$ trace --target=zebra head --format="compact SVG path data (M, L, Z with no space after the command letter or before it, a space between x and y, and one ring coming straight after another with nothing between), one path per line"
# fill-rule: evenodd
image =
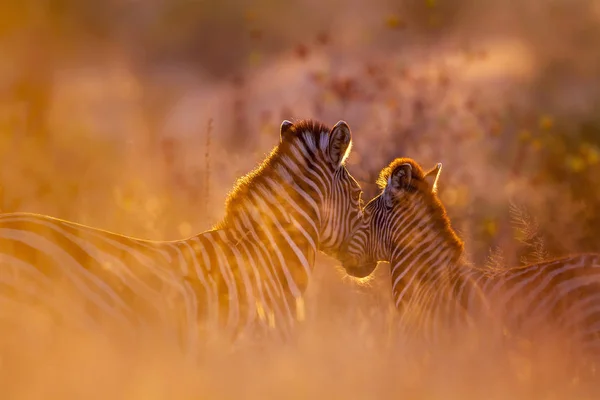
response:
M357 227L362 217L362 190L359 184L346 169L345 162L350 153L352 145L352 136L350 128L346 122L340 121L330 129L319 123L312 121L300 121L295 123L285 120L281 125L281 144L285 152L291 154L296 160L301 159L305 170L302 184L307 190L306 194L312 197L318 210L318 248L328 255L339 258L341 247Z
M355 277L364 277L370 275L376 267L378 261L390 261L394 250L402 243L409 245L414 235L419 235L420 219L427 219L438 214L431 212L430 206L439 203L437 196L437 183L442 167L441 162L426 173L414 160L406 158L398 158L380 172L377 183L382 190L381 194L372 199L364 208L364 215L359 227L354 231L344 249L344 256L342 264L348 274ZM433 182L428 181L433 178Z

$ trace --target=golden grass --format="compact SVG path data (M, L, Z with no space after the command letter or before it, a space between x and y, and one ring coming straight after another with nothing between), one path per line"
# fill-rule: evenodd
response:
M247 70L248 82L231 89L225 83L186 81L171 101L157 141L152 141L145 121L140 92L154 83L134 74L125 56L115 68L109 61L79 74L74 69L59 74L48 117L49 135L44 141L25 135L23 105L3 102L0 111L0 210L37 212L147 239L175 239L208 229L223 216L223 200L238 176L251 170L279 138L277 128L283 118L314 117L330 124L344 117L350 123L355 143L348 167L372 196L377 173L395 157L411 156L424 166L445 163L439 190L452 222L466 242L470 256L481 266L493 246L502 249L494 254L494 263L513 265L539 248L516 241L509 211L510 199L525 206L535 219L536 233L519 226L521 238L543 237L550 255L591 249L598 244L598 203L600 183L597 171L600 145L592 134L584 134L537 105L521 101L523 81L538 73L530 57L536 52L514 41L498 41L499 49L478 65L466 65L461 51L441 54L443 59L399 56L386 51L380 56L359 52L347 63L331 58L323 46L307 53L305 45L276 59L260 58L261 68ZM596 399L600 391L583 383L569 367L569 354L560 354L548 343L525 343L508 352L499 350L498 331L473 337L468 331L451 345L434 348L408 343L392 329L395 313L391 305L389 276L385 264L361 283L343 276L333 261L320 255L304 306L305 319L291 345L270 344L232 352L220 347L207 349L195 364L181 356L172 345L145 331L135 342L128 338L82 337L72 332L54 329L41 315L20 312L0 329L0 397L10 399L162 399L365 398L458 399ZM508 63L510 79L519 79L506 92L484 84L504 79L500 63ZM347 21L348 31L319 41L354 40L364 33ZM385 29L404 31L405 18L393 16ZM209 118L214 117L208 137L206 131Z

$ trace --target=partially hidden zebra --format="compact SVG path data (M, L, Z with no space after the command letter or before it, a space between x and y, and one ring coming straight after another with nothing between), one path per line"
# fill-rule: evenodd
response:
M392 295L402 323L410 334L430 342L439 342L442 336L456 328L474 327L473 321L494 324L486 326L502 331L499 336L536 341L542 331L555 333L579 350L597 352L600 348L600 254L580 254L520 267L478 268L465 261L463 242L452 228L445 209L437 196L437 185L441 170L441 164L426 172L412 159L398 158L380 172L378 183L383 192L365 205L363 222L347 243L346 254L342 263L349 276L364 277L371 274L380 260L390 262Z
M0 214L0 309L11 304L45 310L43 315L84 327L101 327L106 324L131 328L156 324L177 335L187 348L195 346L213 333L229 342L256 332L273 332L285 338L296 323L304 317L303 294L309 282L317 251L336 257L341 245L360 220L362 211L361 188L345 167L345 161L351 151L352 139L349 126L342 120L332 128L311 120L294 122L284 121L280 128L280 142L257 168L238 180L226 201L226 216L213 229L182 240L168 241L151 241L134 238L42 215L23 213Z

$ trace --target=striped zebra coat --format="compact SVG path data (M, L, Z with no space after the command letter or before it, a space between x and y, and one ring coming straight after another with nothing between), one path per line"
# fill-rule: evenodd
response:
M253 171L239 180L227 199L225 217L214 229L183 240L159 242L129 237L42 215L15 213L0 215L0 309L13 305L41 310L59 322L94 329L104 326L131 327L154 326L176 335L186 348L196 346L199 338L217 337L232 340L243 335L273 330L284 338L303 315L302 296L309 282L317 250L336 257L341 246L361 217L361 188L345 168L344 162L351 149L351 131L342 120L331 129L314 121L285 122L281 124L280 142L266 159Z
M437 196L437 183L441 169L441 163L426 173L412 159L397 159L381 172L378 183L383 190L381 194L368 203L364 210L364 222L348 242L346 255L343 264L349 275L361 277L369 275L375 269L377 261L389 261L391 268L391 279L393 299L402 319L410 326L409 331L429 340L436 341L452 327L465 327L466 323L476 321L491 324L518 338L534 341L540 332L553 332L569 339L582 350L600 350L600 254L581 254L521 267L493 269L475 267L465 262L463 255L463 243L453 230L444 208Z

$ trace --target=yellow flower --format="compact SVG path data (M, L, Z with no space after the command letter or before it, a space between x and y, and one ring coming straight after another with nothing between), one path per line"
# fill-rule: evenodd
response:
M404 21L403 21L396 15L391 15L386 18L386 25L391 29L399 29L404 27Z
M570 156L566 158L567 167L573 172L580 172L584 170L586 166L585 160L580 156Z
M252 22L256 20L257 16L255 12L253 11L246 11L244 18L247 22Z
M485 232L491 236L495 236L498 230L498 228L497 224L495 220L490 218L491 219L486 219L484 223L484 228Z
M522 130L519 134L519 136L518 137L521 142L526 142L530 140L532 135L531 134L528 130Z
M554 121L552 117L548 115L543 115L540 119L539 123L540 129L544 130L548 130L552 128L554 124Z
M257 51L253 51L249 54L249 58L248 58L250 66L257 66L261 61L261 54Z
M542 141L539 139L534 139L531 143L531 144L535 151L536 150L540 150L542 146Z
M580 152L585 159L586 161L589 165L593 165L597 164L600 160L600 154L597 147L594 146L588 143L583 143L580 147Z

